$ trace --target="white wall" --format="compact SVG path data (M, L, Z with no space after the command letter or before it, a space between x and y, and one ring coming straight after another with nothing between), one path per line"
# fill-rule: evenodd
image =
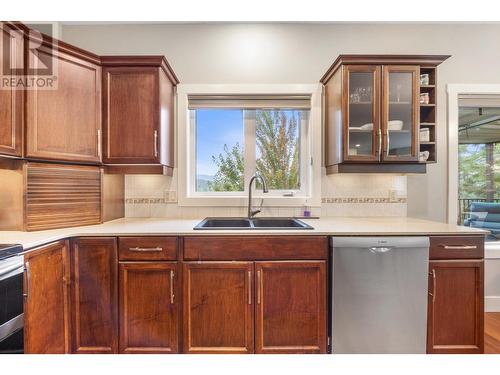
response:
M447 54L454 55L440 67L438 81L438 164L429 166L426 176L408 176L408 215L446 221L447 168L446 155L446 104L445 84L450 83L500 83L500 49L498 45L500 38L500 24L330 24L213 24L204 23L200 24L110 25L63 25L63 40L99 54L165 54L182 83L308 83L317 82L339 53Z

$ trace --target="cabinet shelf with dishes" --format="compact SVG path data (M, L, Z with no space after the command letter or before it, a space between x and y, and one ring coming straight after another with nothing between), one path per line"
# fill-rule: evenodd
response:
M435 134L436 108L436 67L450 56L424 55L340 55L320 81L324 85L325 115L325 165L327 174L338 173L426 173L426 162L434 162L436 154Z
M420 66L420 114L419 137L419 161L423 163L437 163L436 154L437 156L436 148L437 144L436 139L436 99L436 66Z

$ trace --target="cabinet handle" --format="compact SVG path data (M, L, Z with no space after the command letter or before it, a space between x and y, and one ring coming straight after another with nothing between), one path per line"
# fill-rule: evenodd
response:
M102 154L101 134L101 130L99 128L97 131L97 149L98 157L101 158Z
M433 288L432 293L428 293L432 296L432 301L433 305L435 301L436 289L436 278L435 269L433 269L431 273L433 280Z
M248 304L251 305L252 299L252 293L251 276L251 271L248 271Z
M158 132L156 129L154 132L154 156L157 157L158 155Z
M390 149L390 139L389 130L387 127L386 134L386 142L387 140L386 149L386 157L389 157Z
M446 250L474 250L478 248L476 245L447 245L441 244L439 246Z
M30 283L30 266L29 262L26 262L25 265L24 270L26 273L26 293L23 294L27 301L29 299Z
M173 306L174 303L174 277L175 275L173 270L171 270L170 273L170 301Z
M257 285L258 283L257 290L257 303L260 304L261 302L261 291L262 283L261 272L259 269L257 272Z
M163 248L159 247L149 248L135 247L131 247L133 248L129 248L129 251L138 252L159 252L163 251Z
M382 132L380 128L378 130L378 155L380 161L382 150Z

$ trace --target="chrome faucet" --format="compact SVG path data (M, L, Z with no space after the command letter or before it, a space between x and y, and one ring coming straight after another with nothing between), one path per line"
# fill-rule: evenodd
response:
M249 193L248 204L248 218L250 219L261 211L260 209L254 210L252 208L252 185L254 181L254 180L258 179L261 183L263 187L263 193L268 193L267 185L265 180L259 173L255 173L255 174L250 180L248 189Z

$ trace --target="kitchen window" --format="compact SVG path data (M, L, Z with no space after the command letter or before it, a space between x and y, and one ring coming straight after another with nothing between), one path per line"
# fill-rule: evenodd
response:
M199 203L205 198L212 203L203 205L245 205L248 194L248 184L254 173L259 173L266 181L270 193L263 194L258 183L254 196L273 200L276 205L303 204L312 196L312 179L314 159L311 144L311 94L186 94L187 121L186 128L187 160L185 182L185 200L182 199L182 187L180 186L180 202L195 198ZM181 175L180 185L183 179Z

